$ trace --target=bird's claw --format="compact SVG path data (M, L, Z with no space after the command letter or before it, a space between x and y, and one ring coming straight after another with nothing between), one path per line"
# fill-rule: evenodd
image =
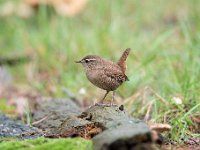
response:
M105 106L106 107L117 106L117 104L109 103L103 103L99 102L94 104L96 105L94 106Z

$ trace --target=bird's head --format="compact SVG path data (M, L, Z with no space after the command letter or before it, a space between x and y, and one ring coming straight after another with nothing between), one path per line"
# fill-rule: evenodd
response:
M86 70L88 70L94 68L100 63L102 62L102 60L99 56L95 55L89 55L85 57L79 61L74 61L77 63L81 63Z

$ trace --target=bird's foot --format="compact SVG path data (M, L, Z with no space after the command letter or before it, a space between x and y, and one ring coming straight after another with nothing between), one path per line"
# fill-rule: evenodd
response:
M105 103L99 102L94 104L96 105L94 106L105 106L106 107L117 106L117 104L109 103Z
M111 103L108 105L113 106L119 106L117 104Z
M95 103L95 106L108 106L108 104L106 103L99 102Z

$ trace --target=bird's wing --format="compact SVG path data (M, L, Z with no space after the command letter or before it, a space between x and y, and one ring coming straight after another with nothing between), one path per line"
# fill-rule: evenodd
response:
M108 77L112 79L110 80L114 80L120 83L124 83L123 82L128 80L127 76L119 69L117 67L115 68L109 68L105 67L104 70L104 74Z

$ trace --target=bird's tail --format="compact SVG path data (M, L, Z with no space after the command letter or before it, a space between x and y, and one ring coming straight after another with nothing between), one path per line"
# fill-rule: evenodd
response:
M128 56L131 49L129 48L127 48L123 53L117 64L120 66L124 74L125 74L126 68L127 68L125 62Z

